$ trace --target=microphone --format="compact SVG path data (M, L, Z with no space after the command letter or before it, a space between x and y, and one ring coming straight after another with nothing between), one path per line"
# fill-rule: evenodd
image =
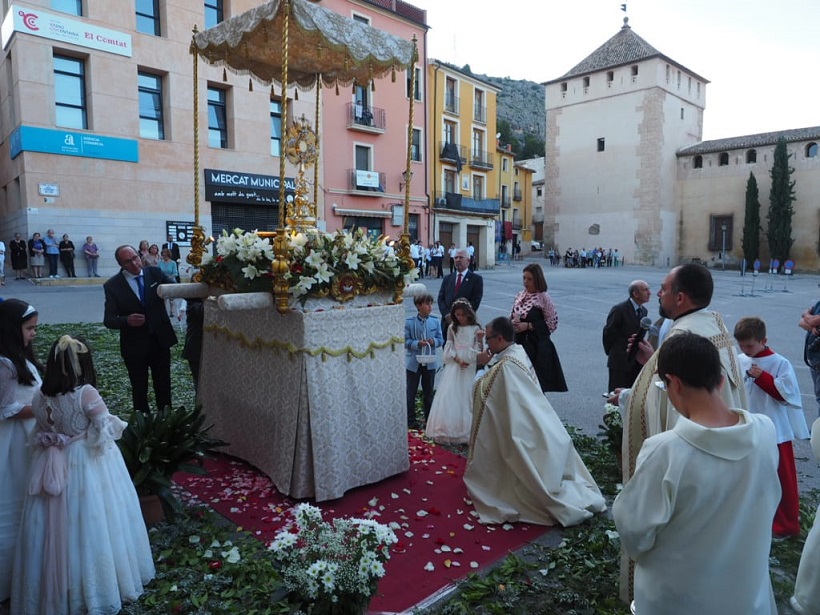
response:
M642 341L653 324L650 317L646 316L641 319L640 324L640 328L637 333L630 349L627 355L627 363L634 363L638 350L640 341Z

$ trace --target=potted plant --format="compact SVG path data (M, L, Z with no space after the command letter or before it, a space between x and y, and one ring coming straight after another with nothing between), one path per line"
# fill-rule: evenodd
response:
M141 501L146 522L157 522L165 515L171 517L181 510L181 505L171 490L171 478L176 472L181 471L202 475L208 472L200 465L206 454L228 443L208 436L213 426L203 427L205 418L200 404L191 409L166 407L156 412L145 413L134 411L118 443L128 470ZM153 517L152 510L163 513L158 520Z

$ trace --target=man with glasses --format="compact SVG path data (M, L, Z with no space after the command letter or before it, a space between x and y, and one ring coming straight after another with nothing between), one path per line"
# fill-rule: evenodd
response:
M120 330L120 351L127 369L131 385L134 408L143 412L149 412L148 395L148 374L150 369L157 406L160 409L171 405L170 348L178 342L163 301L157 294L158 285L164 283L176 283L174 279L167 276L157 267L143 267L141 257L133 246L124 245L117 248L114 255L122 270L104 283L105 302L104 313L104 324L107 328Z
M780 499L775 426L768 417L728 405L720 392L726 385L720 353L710 340L685 330L671 335L658 351L657 372L669 398L681 416L670 431L647 438L641 450L634 475L614 501L613 514L623 549L634 559L634 612L641 614L688 615L715 615L727 613L773 615L777 613L769 573L772 519Z
M618 387L631 387L642 367L637 361L629 361L627 349L629 339L639 331L642 318L647 317L647 309L643 306L652 298L648 283L642 280L635 280L628 286L628 299L612 307L608 315L602 334L603 348L608 357L607 364L609 374L608 391L613 391Z
M525 522L545 525L560 524L565 527L577 524L606 508L605 502L594 480L574 448L572 440L549 402L543 394L534 370L523 347L514 343L515 330L512 323L507 317L499 317L487 324L485 335L488 349L478 355L478 362L487 367L474 385L473 420L471 431L469 456L464 480L481 523Z
M673 402L669 399L657 374L658 353L675 334L690 331L708 339L718 349L724 383L719 389L719 393L728 407L747 409L747 398L733 337L724 324L721 315L708 309L714 287L711 273L702 265L692 263L673 268L664 279L658 292L660 316L674 321L657 353L646 339L640 342L636 358L643 366L631 389L616 388L610 402L623 407L624 429L622 451L623 455L622 464L623 480L625 485L635 472L637 458L643 443L647 438L673 428L680 415ZM621 569L621 597L626 603L631 600L632 589L630 579L631 562L624 558Z

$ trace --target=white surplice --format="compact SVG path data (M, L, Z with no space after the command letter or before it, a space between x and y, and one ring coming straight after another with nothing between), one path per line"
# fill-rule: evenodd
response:
M794 594L791 600L791 606L801 615L820 615L820 507L818 507L814 523L806 539L800 561L795 583ZM812 449L816 458L820 461L820 417L813 422L811 434Z
M809 439L809 433L803 410L799 386L794 370L790 362L779 354L751 358L741 352L739 356L740 368L743 374L750 411L768 416L775 425L778 444L798 439ZM782 398L782 402L774 398L755 383L754 379L745 374L753 364L772 375L775 388Z
M473 418L469 457L464 479L473 503L482 523L524 522L546 525L560 524L566 527L577 524L606 508L605 502L596 483L576 451L569 435L551 405L542 392L525 351L520 345L514 344L497 355L488 370L476 381L473 392Z
M778 456L774 426L767 417L736 409L740 417L737 425L720 428L707 428L680 416L673 429L645 440L639 455L635 473L615 500L613 514L623 548L635 562L634 591L636 612L642 615L777 615L769 573L769 558L772 520L781 495L777 472Z

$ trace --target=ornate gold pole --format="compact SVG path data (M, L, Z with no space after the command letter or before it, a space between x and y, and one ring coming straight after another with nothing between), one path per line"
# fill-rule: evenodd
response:
M316 90L316 107L315 114L314 131L317 135L321 134L319 122L320 120L321 95L322 81L322 75L317 73ZM315 221L318 221L318 198L317 198L319 171L319 160L318 157L314 165L314 186L312 204L312 215Z
M281 315L289 311L288 299L289 293L289 284L285 276L288 272L290 266L289 262L288 239L285 225L287 204L285 190L285 159L284 152L280 152L279 216L279 224L274 242L274 249L275 259L272 264L272 271L274 278L274 292L276 308ZM283 12L282 39L282 127L287 126L288 112L287 94L288 78L289 15L291 6L289 0L284 0L282 7Z
M198 51L194 39L198 31L194 24L190 52L193 58L193 113L194 191L194 227L191 239L191 251L185 260L192 266L199 269L206 250L206 239L204 229L200 224L200 196L199 171L200 167L199 152L199 100L198 67ZM193 277L193 281L201 281L201 271L196 271Z
M399 258L408 264L411 270L415 265L410 255L410 242L409 227L410 205L411 161L411 154L415 103L416 77L415 66L418 59L417 39L414 33L413 38L413 55L410 66L411 76L411 90L409 94L410 105L407 132L407 142L404 196L404 227L398 254ZM400 304L403 300L403 293L404 285L403 280L397 283L393 301Z

